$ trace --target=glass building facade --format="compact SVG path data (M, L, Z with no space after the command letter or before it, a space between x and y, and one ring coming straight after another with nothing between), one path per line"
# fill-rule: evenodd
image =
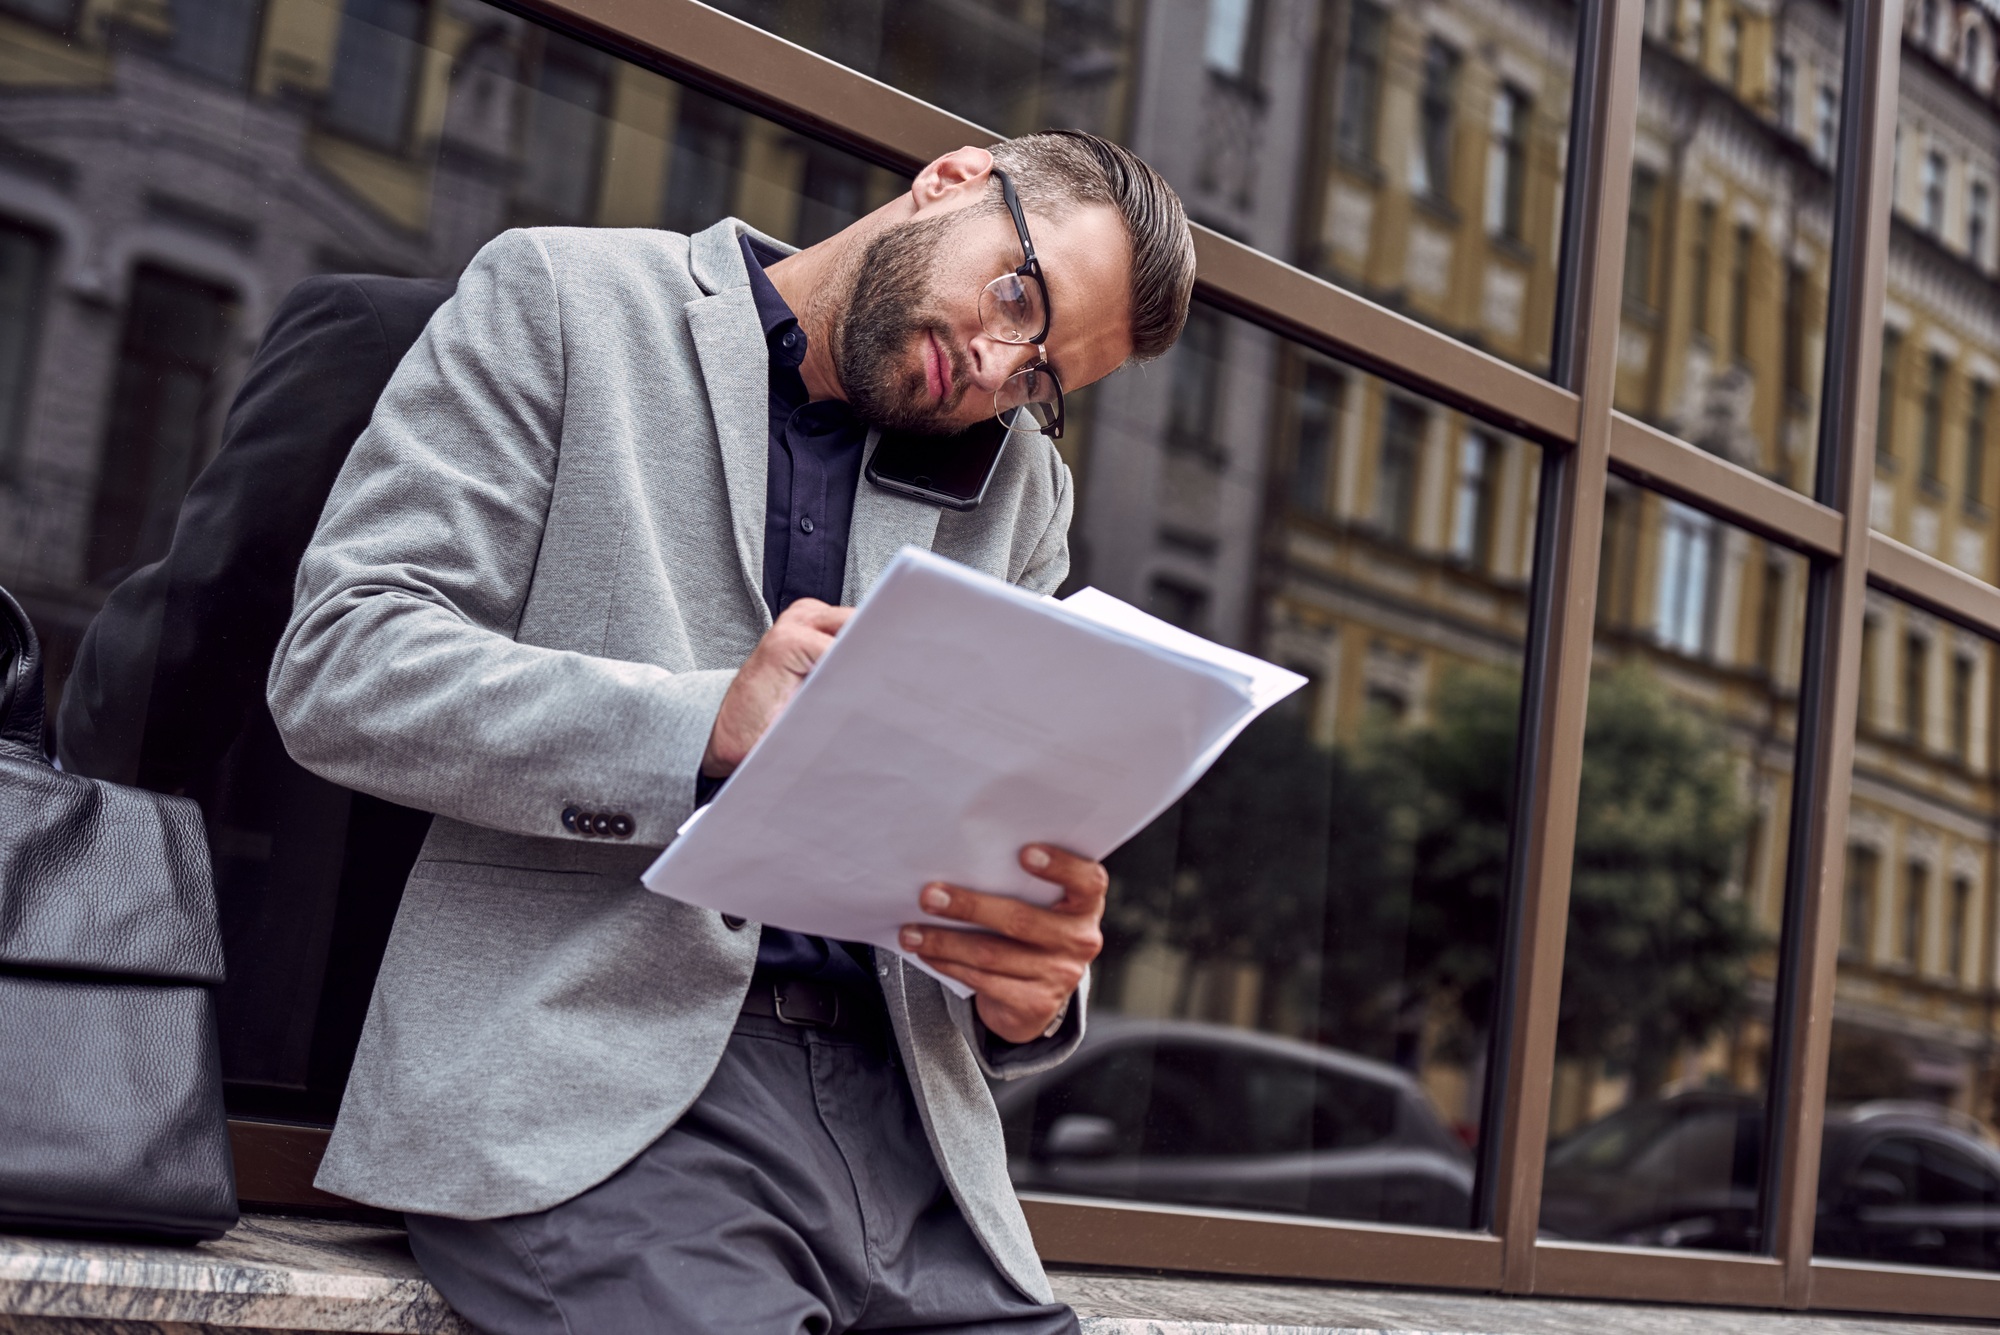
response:
M1201 284L1185 338L1169 356L1072 396L1063 448L1077 485L1072 578L1305 674L1311 686L1249 731L1189 795L1117 854L1088 1045L1064 1068L996 1091L1016 1181L1048 1261L1623 1298L1989 1316L2000 1304L2000 520L2000 11L1988 0L1647 0L718 0L0 0L0 581L27 605L49 650L52 705L107 593L163 556L271 313L300 280L333 272L452 279L485 241L515 225L698 229L730 214L795 245L819 241L892 197L936 153L1046 126L1079 126L1129 143L1176 184L1197 224ZM420 832L328 801L248 724L203 800L229 941L222 1052L248 1197L296 1204L339 1093L386 917L342 899L343 871Z

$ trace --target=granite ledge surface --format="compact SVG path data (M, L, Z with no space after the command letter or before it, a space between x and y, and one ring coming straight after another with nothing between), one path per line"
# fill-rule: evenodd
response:
M422 1278L399 1228L254 1214L222 1240L191 1249L0 1236L0 1335L288 1335L320 1331L378 1332L382 1335L474 1335ZM1680 1335L1724 1331L1737 1335L1934 1335L1968 1328L1954 1322L1497 1297L1485 1295L1072 1271L1051 1273L1057 1295L1077 1308L1086 1335L1611 1335Z
M352 1331L394 1335L475 1335L422 1277L398 1227L247 1214L237 1228L216 1242L188 1248L0 1235L0 1335L67 1335L71 1331L122 1335L183 1335L212 1330L232 1332Z

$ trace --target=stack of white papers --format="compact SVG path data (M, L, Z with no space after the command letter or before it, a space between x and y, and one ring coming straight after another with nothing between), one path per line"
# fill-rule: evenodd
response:
M695 813L642 879L654 892L768 925L897 951L900 926L926 920L916 901L932 880L1053 904L1061 892L1019 868L1019 849L1036 841L1102 859L1182 796L1251 720L1304 683L1301 676L1183 631L1092 588L1057 603L927 552L907 547L888 568L792 700L711 804Z

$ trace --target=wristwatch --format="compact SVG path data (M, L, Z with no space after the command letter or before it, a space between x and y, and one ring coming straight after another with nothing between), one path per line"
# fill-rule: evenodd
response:
M1054 1037L1062 1027L1067 1017L1073 997L1066 998L1049 1024L1040 1034L1040 1038L1047 1039Z

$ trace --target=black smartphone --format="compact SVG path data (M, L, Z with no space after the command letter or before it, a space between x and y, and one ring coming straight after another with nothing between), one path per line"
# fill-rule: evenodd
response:
M865 475L871 483L884 489L956 511L973 511L981 502L1002 455L1008 432L996 419L989 419L956 435L940 436L884 430L867 465Z

